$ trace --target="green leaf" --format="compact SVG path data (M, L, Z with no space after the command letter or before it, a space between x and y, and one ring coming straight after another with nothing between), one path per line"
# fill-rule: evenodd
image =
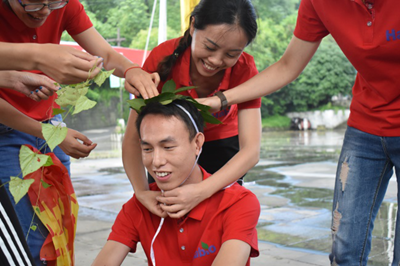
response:
M206 243L202 242L201 241L201 245L203 249L208 250L209 248L209 247Z
M53 108L53 114L54 116L60 114L64 113L65 111L65 110L57 108Z
M204 122L206 122L212 124L222 124L222 122L216 118L208 111L200 110L200 112L203 118Z
M192 86L188 87L183 87L178 89L174 91L175 94L188 90L197 88L197 86Z
M163 105L168 105L169 104L174 100L170 99L168 100L166 100L159 102Z
M24 177L29 174L36 171L37 170L41 167L45 165L52 165L53 163L51 157L46 155L40 154L38 154L34 152L26 146L22 144L19 155L20 166Z
M136 98L134 99L128 100L127 102L129 103L130 107L130 108L134 109L137 113L140 113L142 107L145 106L145 100L141 98Z
M98 103L89 99L85 96L81 96L76 102L75 108L73 114L74 115L82 111L90 109L94 107L94 106Z
M169 80L164 84L162 89L162 93L169 92L174 92L176 88L176 84L172 79L170 80Z
M101 72L94 77L94 82L99 86L101 86L109 76L113 73L115 69L108 71L99 71Z
M53 151L55 147L56 147L66 138L68 130L68 128L59 126L56 126L49 124L42 123L42 133L46 141L48 146L50 147L51 151Z
M16 204L19 202L22 197L26 195L29 189L29 188L34 181L34 179L29 179L25 180L17 177L11 176L10 179L9 185L9 189L11 194L14 198L15 204Z
M57 104L61 106L61 107L65 107L69 105L75 105L77 101L81 96L86 94L88 90L88 87L80 88L76 88L72 86L67 86L57 92L58 96L59 97L55 100Z
M53 185L46 183L42 178L41 180L42 186L45 188L51 187Z
M175 99L173 98L177 96L174 93L170 92L164 92L156 96L145 100L145 102L146 104L152 102L160 102L168 100Z

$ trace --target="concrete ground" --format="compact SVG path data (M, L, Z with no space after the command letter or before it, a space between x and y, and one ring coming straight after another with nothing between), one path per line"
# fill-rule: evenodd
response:
M72 176L72 180L77 194L80 207L75 245L76 255L76 266L90 265L105 243L116 215L125 201L131 197L132 193L130 184L124 173L110 173L101 169L108 169L109 172L123 166L120 158L113 158L111 159L99 159L95 160L87 159L73 161L71 166ZM260 256L251 260L251 265L256 266L263 266L268 265L279 266L292 265L290 266L323 265L329 265L328 254L315 252L310 250L289 248L262 241L259 241ZM131 254L127 257L122 265L132 265L143 266L147 265L147 260L145 255L140 246L137 253ZM255 190L256 195L260 195L262 206L263 204L262 193ZM250 184L249 189L253 188Z

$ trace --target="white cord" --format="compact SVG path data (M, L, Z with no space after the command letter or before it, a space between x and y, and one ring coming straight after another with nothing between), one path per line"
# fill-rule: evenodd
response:
M156 266L156 263L155 258L153 245L154 245L155 240L159 233L161 229L164 222L164 218L161 218L160 223L156 232L152 240L151 245L151 249L150 253L151 259L153 266ZM196 130L196 134L199 132L198 128L194 120L191 115L185 108L178 104L174 104L177 106L181 109L187 114ZM201 148L199 153L197 156L193 166L188 176L187 177L179 186L182 186L187 180L191 175L197 164L199 158L202 151L202 148ZM161 190L163 194L163 192L165 191Z

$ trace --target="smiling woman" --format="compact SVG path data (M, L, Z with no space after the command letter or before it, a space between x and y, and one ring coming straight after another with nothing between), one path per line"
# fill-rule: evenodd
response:
M190 26L182 37L167 41L154 48L144 64L143 69L151 73L157 71L160 75L161 81L158 87L159 92L167 81L172 79L176 85L176 89L183 87L194 86L191 90L184 91L179 93L193 98L208 97L218 93L223 100L223 93L253 77L257 72L253 57L243 51L248 44L255 38L257 30L256 15L250 0L203 0L195 7L190 19ZM140 159L140 145L138 133L134 126L137 114L132 111L130 115L124 139L123 152L123 161L126 172L134 187L136 198L152 212L161 216L168 212L171 217L176 218L182 217L202 201L208 198L221 189L237 181L243 183L241 177L258 162L259 154L259 147L261 131L260 104L260 98L238 105L234 105L212 114L223 124L216 125L206 124L205 131L205 143L198 162L207 171L213 174L210 178L194 185L179 187L165 193L163 197L155 198L158 194L147 189L147 181L143 171L138 170L144 168ZM159 205L159 201L168 205Z

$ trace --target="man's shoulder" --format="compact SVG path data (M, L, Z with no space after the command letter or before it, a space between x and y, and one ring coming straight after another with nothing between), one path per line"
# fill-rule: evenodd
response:
M249 206L245 208L247 208L256 210L260 208L260 204L255 194L248 189L236 183L231 186L219 192L221 195L221 202L220 207L225 209L232 208L238 209L238 207L240 211L241 206Z

